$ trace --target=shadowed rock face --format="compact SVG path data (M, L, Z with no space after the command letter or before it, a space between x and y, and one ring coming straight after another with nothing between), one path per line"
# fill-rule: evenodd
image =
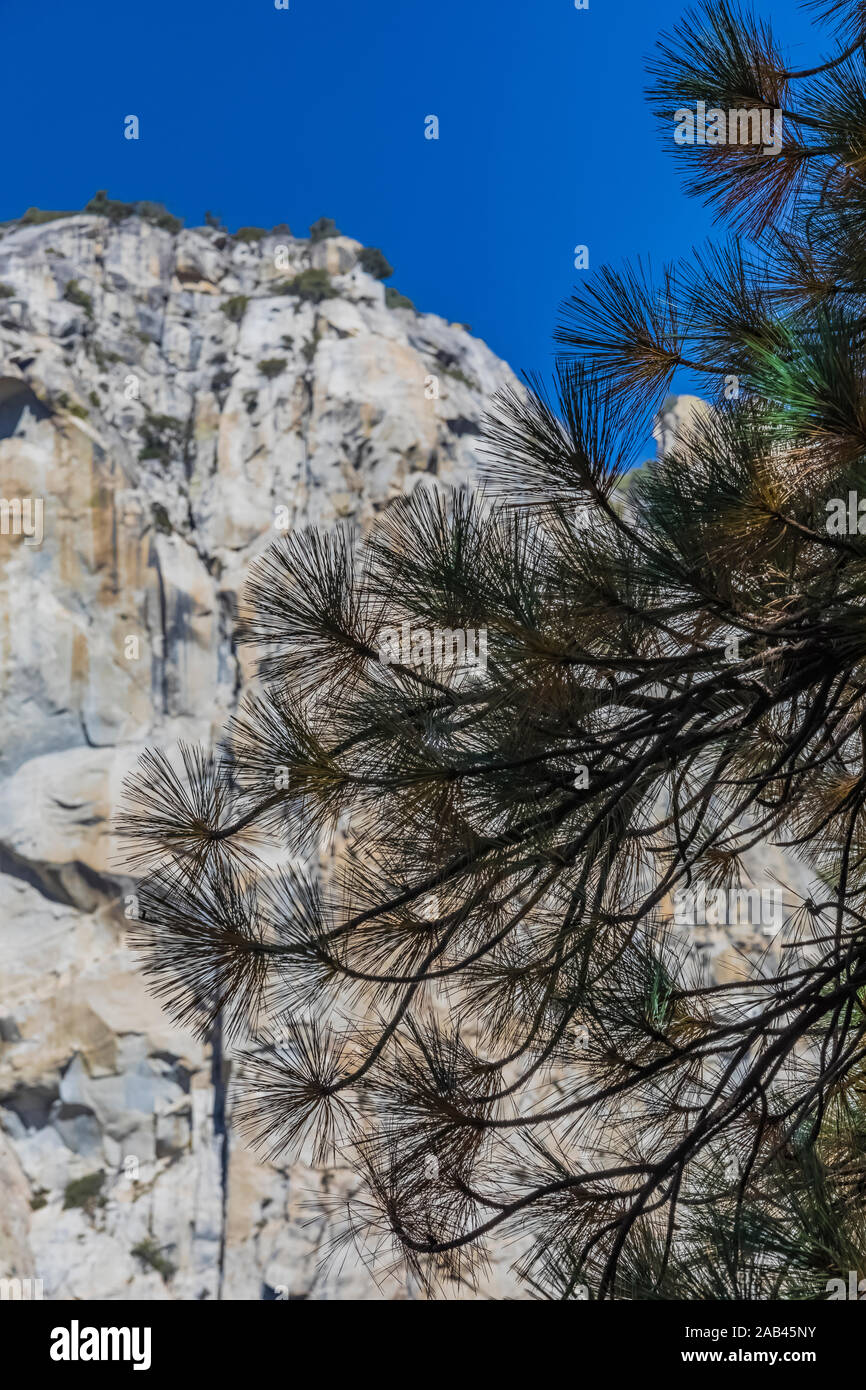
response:
M26 417L29 415L34 423L49 417L50 412L24 380L18 377L0 378L0 441L12 439L19 433L26 436L29 422Z
M0 1276L41 1277L47 1298L367 1298L415 1296L404 1284L378 1286L352 1258L322 1276L317 1265L327 1233L326 1200L352 1188L349 1173L260 1164L232 1132L227 1059L175 1026L146 992L124 943L124 906L135 885L123 876L109 829L124 775L144 745L211 740L237 701L245 675L231 636L237 594L251 560L275 538L277 526L352 519L363 525L405 489L471 477L484 403L512 374L482 343L436 316L386 308L383 287L356 264L360 245L343 236L313 245L280 233L246 246L211 228L169 233L134 217L117 225L84 214L38 226L9 226L0 233L0 297L0 498L11 506L0 542L0 1233ZM337 294L316 304L279 291L280 284L309 269L326 270ZM14 504L42 502L42 541L16 521Z

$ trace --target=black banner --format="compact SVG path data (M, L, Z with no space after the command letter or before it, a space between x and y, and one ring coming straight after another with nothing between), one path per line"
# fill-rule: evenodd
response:
M24 1350L27 1368L60 1383L72 1376L90 1380L102 1372L149 1376L230 1375L232 1363L258 1368L264 1376L280 1365L291 1375L313 1354L327 1362L330 1374L344 1357L347 1369L355 1370L360 1349L367 1347L367 1374L388 1374L388 1341L371 1354L369 1336L400 1335L410 1326L414 1338L430 1336L443 1354L442 1335L453 1327L460 1331L460 1363L466 1362L468 1344L477 1345L478 1366L490 1367L491 1352L511 1355L520 1337L554 1326L565 1336L581 1380L591 1364L612 1373L668 1374L676 1369L699 1380L708 1369L760 1368L770 1376L793 1369L815 1373L824 1380L862 1356L865 1311L847 1297L812 1303L771 1302L718 1304L659 1302L570 1303L567 1310L548 1305L492 1307L469 1299L462 1312L451 1302L410 1307L404 1302L388 1304L390 1311L373 1302L333 1305L274 1300L257 1303L157 1302L152 1303L15 1300L0 1301L0 1332L8 1356L14 1346ZM321 1344L300 1341L328 1327L328 1336ZM473 1342L470 1330L489 1334ZM498 1330L491 1343L489 1317ZM334 1335L334 1319L339 1319L340 1335Z

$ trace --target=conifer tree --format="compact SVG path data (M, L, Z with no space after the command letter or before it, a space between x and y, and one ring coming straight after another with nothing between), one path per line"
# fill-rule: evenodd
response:
M420 488L388 508L368 534L310 530L283 537L252 567L238 637L259 655L258 677L215 752L185 749L180 771L166 752L150 751L130 783L121 829L142 882L135 935L149 980L174 1016L206 1037L217 1021L239 1047L238 1119L266 1156L348 1157L361 1181L345 1235L371 1235L430 1284L472 1278L494 1240L515 1239L528 1296L560 1298L825 1298L828 1280L866 1269L866 811L866 542L857 503L866 493L866 18L859 2L832 0L817 11L834 50L807 70L791 70L769 25L724 1L691 13L657 48L649 93L663 134L692 188L729 218L730 233L654 275L644 265L603 269L563 306L555 380L504 393L489 407L483 489ZM786 889L784 924L735 979L715 980L670 912L678 894L749 887L743 855L772 842L810 867L815 889L803 898ZM778 149L751 143L676 143L672 133L699 101L707 114L782 113ZM662 401L687 371L713 407L624 487ZM320 864L319 846L340 827L346 845L331 869Z

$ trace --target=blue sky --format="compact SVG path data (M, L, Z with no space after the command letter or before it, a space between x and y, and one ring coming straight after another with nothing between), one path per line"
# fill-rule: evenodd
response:
M20 215L28 205L78 209L101 187L116 199L157 199L194 226L210 208L230 227L287 223L301 236L319 215L332 216L343 231L383 250L397 270L391 282L423 309L466 323L516 368L547 369L558 305L574 283L573 247L587 244L591 267L641 255L660 262L719 232L711 213L685 196L643 98L644 64L660 30L672 27L685 7L681 0L592 0L584 12L567 0L291 0L289 10L276 10L272 0L147 0L143 3L25 4L0 0L4 56L0 101L5 131L0 221ZM798 62L827 51L826 37L791 0L760 4ZM123 139L123 119L138 114L140 140ZM424 140L424 119L439 116L440 140Z

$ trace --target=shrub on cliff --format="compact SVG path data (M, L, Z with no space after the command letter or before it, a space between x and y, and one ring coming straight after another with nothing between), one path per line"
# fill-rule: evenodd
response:
M330 275L323 269L309 268L288 280L281 282L276 288L277 293L290 295L311 303L318 303L338 295L338 290L333 286Z
M378 279L384 280L390 277L394 272L393 268L379 249L366 247L361 250L358 260L363 270Z
M322 217L312 224L310 231L310 240L314 243L341 235L333 219L325 217Z

